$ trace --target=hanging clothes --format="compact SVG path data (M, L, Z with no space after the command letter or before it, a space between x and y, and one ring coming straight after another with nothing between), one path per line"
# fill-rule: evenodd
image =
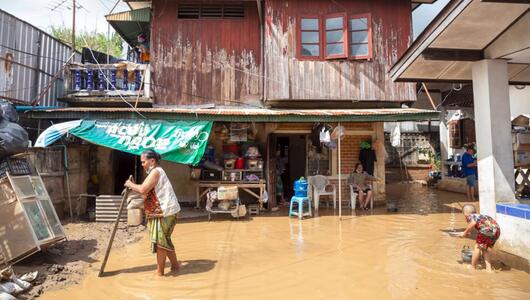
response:
M376 151L371 148L366 148L361 150L359 154L359 159L363 167L364 171L373 176L374 172L374 165L377 160L375 152Z
M326 124L315 124L317 125L313 126L312 132L310 137L312 145L316 147L318 153L322 153L322 143L325 142L329 142L331 133L332 127ZM321 138L322 136L324 139L323 141Z

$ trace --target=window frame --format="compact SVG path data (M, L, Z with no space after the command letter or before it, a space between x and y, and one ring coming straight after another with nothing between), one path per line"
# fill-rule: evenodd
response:
M322 60L323 54L322 44L323 34L323 28L322 19L320 15L299 15L297 22L297 58L300 60ZM303 43L306 44L313 44L319 46L319 56L308 56L302 54L302 32L316 32L313 30L302 30L302 19L317 19L319 28L318 30L319 42L317 43Z
M351 32L357 31L361 31L359 30L351 30L349 26L350 20L355 19L365 18L367 19L368 43L368 55L351 55L350 51L350 43L348 43L348 58L355 60L372 60L373 56L373 52L372 31L372 25L371 14L369 13L364 13L362 14L356 14L348 15L348 20L347 24L348 28L348 36L349 38Z
M296 54L296 58L299 60L306 60L321 61L338 59L355 60L364 60L369 61L373 60L373 28L371 13L349 14L345 12L340 13L322 14L302 14L297 17ZM327 44L325 22L328 18L336 17L340 16L344 18L343 30L344 40L344 54L334 55L327 55ZM350 50L350 32L354 32L350 28L350 19L366 18L368 27L368 55L351 55ZM319 46L319 56L308 56L302 55L302 41L301 37L303 31L301 27L301 19L319 19L319 43L303 43L306 44L314 44ZM303 30L307 32L311 30Z
M348 26L349 16L345 13L335 13L331 14L326 14L322 16L322 28L323 42L324 56L325 60L332 59L348 58L349 54L349 49ZM327 55L327 46L328 45L327 38L327 34L328 30L324 27L327 20L332 18L336 18L341 16L343 19L342 30L343 42L342 40L343 48L343 53L341 54ZM340 42L336 42L332 44L340 44ZM338 31L336 29L329 31Z

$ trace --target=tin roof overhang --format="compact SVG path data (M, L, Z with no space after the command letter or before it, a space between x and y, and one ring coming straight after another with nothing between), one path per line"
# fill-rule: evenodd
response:
M108 15L105 16L107 21L115 30L130 46L134 47L138 45L137 36L142 33L147 34L149 33L150 24L151 20L151 7L146 7L144 8L121 12Z
M415 41L390 71L393 80L403 82L471 82L471 69L473 62L485 59L503 59L508 60L509 84L530 84L530 35L527 30L530 26L530 1L515 0L511 1L489 0L451 0L447 5Z
M373 122L427 120L439 118L439 112L435 111L408 108L386 109L337 109L311 110L307 109L297 110L281 110L258 108L227 107L223 108L150 108L88 108L80 107L76 108L50 109L36 110L26 112L30 118L45 119L139 119L145 117L151 119L178 120L195 120L235 122Z

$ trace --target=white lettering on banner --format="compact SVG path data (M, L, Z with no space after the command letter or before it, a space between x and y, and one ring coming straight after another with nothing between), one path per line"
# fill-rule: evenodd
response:
M99 122L94 127L103 129L108 136L117 139L117 144L125 146L128 150L153 149L162 152L167 151L171 145L175 145L180 148L186 148L189 150L196 150L200 148L201 144L208 140L209 133L198 127L193 127L186 131L181 128L174 129L172 134L168 137L162 137L156 138L154 133L157 125L153 126L144 123L130 124L117 124L109 122Z

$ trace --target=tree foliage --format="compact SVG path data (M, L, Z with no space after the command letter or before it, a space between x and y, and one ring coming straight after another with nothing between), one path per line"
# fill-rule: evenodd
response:
M108 49L109 41L107 38L106 34L94 31L90 32L86 30L81 32L76 32L75 45L76 50L80 51L84 47L88 47L96 51L107 53ZM51 28L51 35L67 44L71 45L72 35L72 29L62 26L57 27L53 26ZM121 38L116 32L110 35L110 55L117 57L122 57L123 44Z

